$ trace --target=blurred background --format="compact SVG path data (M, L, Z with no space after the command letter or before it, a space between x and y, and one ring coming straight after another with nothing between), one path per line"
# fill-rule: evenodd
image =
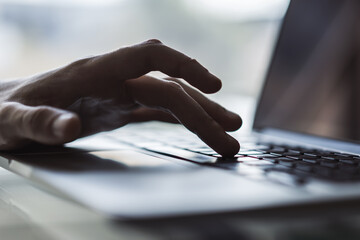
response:
M222 94L241 93L246 96L257 96L263 79L280 25L288 4L289 0L167 0L0 0L0 79L23 77L64 65L79 58L111 51L125 45L129 45L153 38L158 38L166 44L195 58L223 80L224 84Z

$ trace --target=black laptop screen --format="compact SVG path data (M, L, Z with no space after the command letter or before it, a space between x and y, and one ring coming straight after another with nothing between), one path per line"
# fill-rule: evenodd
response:
M294 0L290 5L284 21L258 106L254 124L254 129L273 128L293 131L325 137L353 141L360 141L360 0L314 0L310 1Z

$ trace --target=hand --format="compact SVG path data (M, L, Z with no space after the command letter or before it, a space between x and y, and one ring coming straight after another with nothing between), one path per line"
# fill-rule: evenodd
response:
M32 141L53 145L66 143L80 137L107 130L111 130L133 122L156 120L181 123L217 152L225 156L235 155L239 149L239 143L225 132L236 130L240 127L242 122L240 117L208 99L195 88L199 89L205 93L212 93L217 91L222 87L219 79L213 75L196 61L179 52L164 45L159 40L150 40L143 43L119 49L113 52L80 60L58 69L33 77L0 83L0 150L9 150L19 148ZM161 79L145 75L151 71L161 71L172 78Z

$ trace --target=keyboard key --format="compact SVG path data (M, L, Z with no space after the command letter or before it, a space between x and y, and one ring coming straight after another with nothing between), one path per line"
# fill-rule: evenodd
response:
M320 156L318 155L313 153L309 153L305 152L303 153L304 157L305 158L309 157L312 158L317 158Z
M349 154L339 153L335 153L333 154L342 158L348 158L359 157L357 155Z
M287 150L285 149L272 149L269 151L267 151L268 153L281 154L281 155L287 152Z
M328 154L334 154L334 152L332 151L322 150L316 149L314 152L317 154L322 156Z
M279 162L278 158L280 157L272 158L274 157L269 158L265 157L267 158L262 158L262 160L267 161L269 161L275 163L279 163Z
M287 157L302 157L303 155L301 153L293 152L285 152L283 155Z
M286 157L290 158L294 160L301 161L303 160L303 155L299 155L301 156L286 156Z
M260 159L267 158L276 158L281 157L281 155L275 154L260 154L255 156L253 156Z
M302 156L302 159L313 160L321 160L321 158L316 156L307 156L309 155L305 156L305 154L303 158Z
M360 160L356 159L339 159L339 162L342 163L352 165L357 165L355 166L359 165L360 161Z
M346 159L350 160L351 159L355 159L353 157L339 156L335 157L333 157L339 160L340 159Z
M302 161L308 163L314 164L318 164L321 160L322 159L316 158L303 158Z
M333 158L336 157L334 158L338 157L339 157L339 156L332 154L321 154L321 157L325 158L328 157Z
M322 159L327 160L334 161L338 161L338 159L333 157L321 157Z

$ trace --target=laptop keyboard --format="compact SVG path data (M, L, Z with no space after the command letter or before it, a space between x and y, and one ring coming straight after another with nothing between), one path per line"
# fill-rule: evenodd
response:
M338 182L360 181L360 156L351 154L315 149L256 141L256 139L250 139L240 140L241 146L240 152L234 158L223 158L199 140L191 136L180 134L176 136L164 133L154 135L154 132L141 134L135 134L133 132L128 134L114 135L110 135L110 137L134 147L201 164L230 170L250 178L272 180L288 184L302 184L314 178Z

